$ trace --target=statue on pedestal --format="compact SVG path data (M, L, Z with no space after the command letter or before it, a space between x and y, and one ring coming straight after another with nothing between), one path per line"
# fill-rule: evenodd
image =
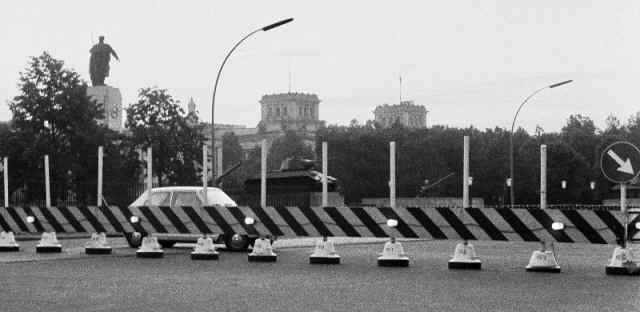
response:
M119 57L110 45L104 43L104 36L99 36L99 43L94 45L90 50L91 55L90 60L90 76L93 86L101 86L105 85L104 81L109 75L109 63L112 54L119 62Z

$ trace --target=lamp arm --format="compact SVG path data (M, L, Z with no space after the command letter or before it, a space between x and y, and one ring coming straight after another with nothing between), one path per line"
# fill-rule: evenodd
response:
M211 141L212 173L212 179L215 187L216 176L215 175L216 167L215 134L215 118L214 120L215 112L215 103L217 88L222 71L225 65L231 54L235 51L238 46L248 38L254 34L262 30L262 27L253 31L246 35L234 45L230 51L226 55L218 70L214 86L212 98L211 111Z
M539 89L530 94L520 105L517 110L515 114L512 122L511 133L513 134L514 129L516 120L519 113L523 106L534 96L538 93L545 89L549 88L549 86L545 86L545 87Z

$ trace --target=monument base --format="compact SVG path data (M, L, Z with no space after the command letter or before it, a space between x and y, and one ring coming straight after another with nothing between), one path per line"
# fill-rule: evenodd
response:
M117 131L122 131L122 97L119 89L111 86L104 85L102 86L91 86L87 88L87 95L103 107L105 119L98 120L100 124L105 124L110 129Z

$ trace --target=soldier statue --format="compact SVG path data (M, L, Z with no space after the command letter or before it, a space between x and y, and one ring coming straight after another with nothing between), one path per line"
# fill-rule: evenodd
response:
M90 76L93 86L101 86L105 85L104 81L109 75L109 63L112 54L119 62L119 57L109 44L104 43L104 36L99 36L99 43L94 45L90 50L91 55L90 60Z

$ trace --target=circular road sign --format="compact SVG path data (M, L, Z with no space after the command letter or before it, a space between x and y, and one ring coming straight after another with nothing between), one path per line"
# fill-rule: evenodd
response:
M640 149L631 143L624 141L619 141L608 146L602 151L600 162L602 172L605 177L611 181L617 183L626 183L637 177L640 173Z

